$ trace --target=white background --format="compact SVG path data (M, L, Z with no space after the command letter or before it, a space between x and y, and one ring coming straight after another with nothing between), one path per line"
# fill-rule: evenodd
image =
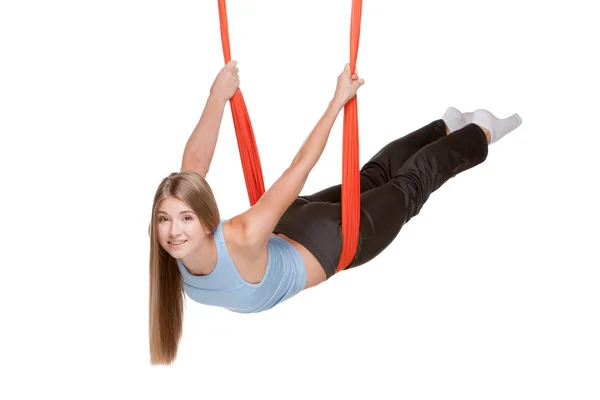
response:
M522 126L490 147L487 162L452 179L432 195L419 214L405 226L394 243L371 263L341 274L259 315L241 315L188 302L178 358L171 367L150 367L148 349L148 226L154 192L162 179L180 168L183 148L199 118L210 87L223 62L216 1L5 1L0 6L0 98L2 239L0 398L9 399L203 398L324 399L600 399L600 280L598 247L598 100L600 63L597 57L599 30L592 2L452 1L364 1L357 71L367 81L358 93L361 165L385 144L436 119L451 105L465 111L483 107L504 118L516 112L524 118ZM350 0L228 1L232 57L239 62L242 89L254 128L267 188L283 172L326 107L334 91L336 78L349 58ZM209 177L225 219L249 207L230 111L228 105ZM342 113L326 149L302 192L310 193L341 181Z

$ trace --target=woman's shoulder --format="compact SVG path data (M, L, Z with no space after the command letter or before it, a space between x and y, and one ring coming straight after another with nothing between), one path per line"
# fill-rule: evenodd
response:
M233 219L223 222L222 229L223 239L229 255L235 267L240 275L246 282L255 284L261 282L264 277L269 259L268 254L268 241L265 243L260 243L247 238L245 229L238 220Z
M241 219L236 216L230 219L224 220L222 223L222 232L224 241L230 249L235 249L239 254L240 252L251 256L263 252L268 246L268 241L260 240L256 240L257 238L250 237L246 228Z
M247 230L241 219L237 216L229 219L223 220L221 221L222 226L221 228L224 241L229 245L243 248L244 247L252 247L253 241L247 234Z

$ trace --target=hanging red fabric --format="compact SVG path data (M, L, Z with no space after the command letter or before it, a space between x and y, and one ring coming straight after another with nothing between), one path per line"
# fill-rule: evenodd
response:
M265 192L262 169L259 155L251 122L241 90L239 88L230 100L230 106L233 118L234 126L246 185L251 207L255 204ZM226 6L225 0L219 0L218 5L220 21L222 43L225 65L229 62L231 57Z
M342 194L341 198L343 247L336 273L343 270L350 264L354 257L357 248L360 223L360 188L358 111L357 96L354 96L344 107L342 170ZM352 5L350 37L350 70L352 76L356 71L356 64L359 44L362 7L362 0L353 0Z
M341 203L343 246L336 273L348 266L354 257L358 243L358 237L360 222L360 184L357 95L344 106L342 170L342 199ZM265 192L262 169L250 118L240 89L234 95L230 100L231 109L244 176L251 206L255 204ZM353 0L350 35L350 68L351 74L355 74L359 42L362 6L362 0ZM218 0L221 35L225 65L231 60L226 4L226 0Z

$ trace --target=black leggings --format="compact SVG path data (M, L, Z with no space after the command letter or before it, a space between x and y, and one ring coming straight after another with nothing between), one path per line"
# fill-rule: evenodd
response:
M452 177L481 163L487 158L488 146L484 131L473 123L446 136L446 124L440 119L389 143L374 156L361 168L360 175L361 196L360 225L357 251L353 260L347 269L361 265L371 260L385 249L398 234L403 225L418 213L430 195ZM335 274L342 249L341 210L341 185L337 185L307 196L299 196L286 211L275 228L274 233L282 233L306 247L317 259L324 269L328 279Z

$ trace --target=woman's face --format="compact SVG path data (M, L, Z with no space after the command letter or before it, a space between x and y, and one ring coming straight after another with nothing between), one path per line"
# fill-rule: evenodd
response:
M161 245L172 257L180 259L200 248L210 233L202 225L198 218L187 204L176 198L169 197L164 199L159 206L156 217L158 240Z

